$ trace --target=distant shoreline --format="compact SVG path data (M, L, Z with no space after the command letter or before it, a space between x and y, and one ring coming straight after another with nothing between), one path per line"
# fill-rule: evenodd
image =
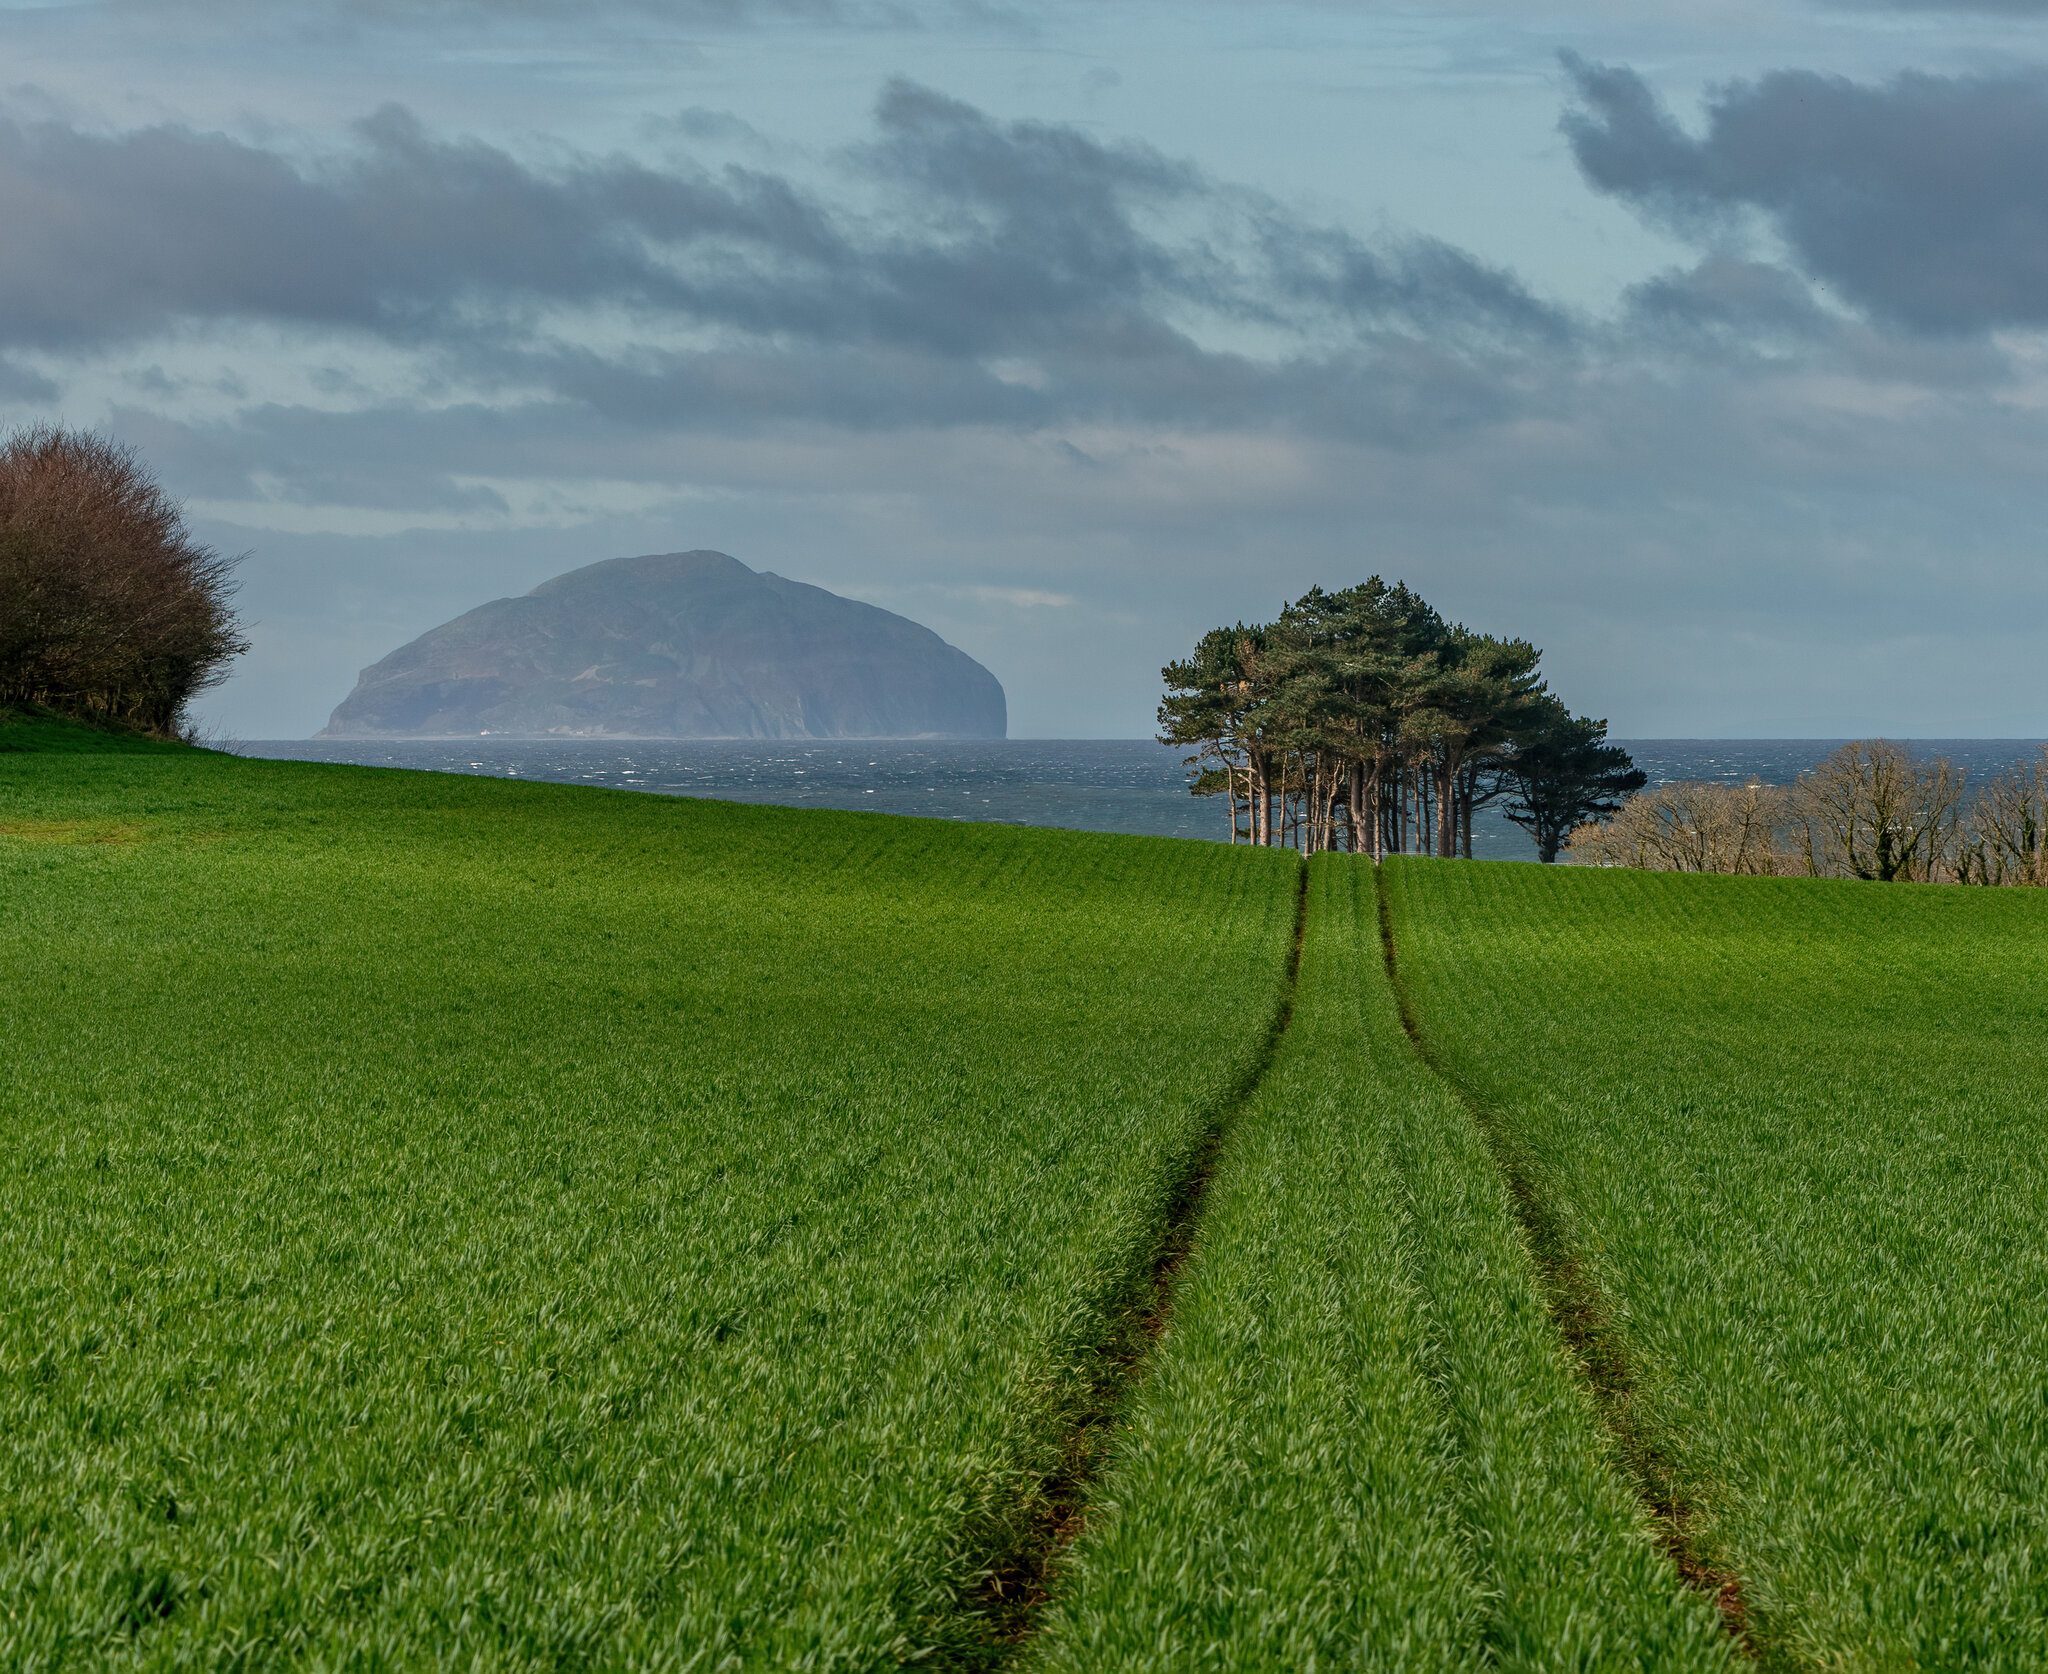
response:
M1181 749L1148 739L928 738L681 739L583 735L518 738L493 734L450 738L243 740L232 745L239 754L604 786L662 795L1223 841L1229 828L1221 801L1189 796ZM1656 784L1688 779L1785 783L1822 759L1842 741L1820 739L1618 739ZM2037 740L1913 740L1912 748L1948 754L1977 778L2033 758ZM1499 860L1535 859L1534 845L1492 807L1474 816L1475 856Z

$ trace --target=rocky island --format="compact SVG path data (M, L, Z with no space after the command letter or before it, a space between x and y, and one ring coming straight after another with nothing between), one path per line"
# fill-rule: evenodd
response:
M719 551L694 551L608 560L560 575L522 596L492 601L433 629L365 669L320 736L334 738L519 736L681 738L1004 737L1006 694L989 670L924 627L892 612L748 566Z

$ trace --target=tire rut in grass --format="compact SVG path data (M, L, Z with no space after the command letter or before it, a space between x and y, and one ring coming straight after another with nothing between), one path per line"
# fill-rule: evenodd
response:
M1683 1583L1713 1601L1723 1626L1745 1657L1758 1658L1739 1576L1710 1562L1692 1542L1689 1529L1692 1514L1671 1462L1635 1421L1633 1375L1603 1295L1570 1250L1563 1228L1542 1197L1507 1134L1499 1114L1475 1093L1439 1058L1422 1031L1400 971L1389 898L1382 869L1374 865L1374 885L1382 954L1403 1030L1421 1062L1455 1095L1471 1116L1505 1184L1512 1208L1541 1280L1540 1289L1554 1325L1587 1386L1600 1419L1614 1441L1634 1494L1648 1513L1659 1544Z
M957 1601L962 1634L924 1666L991 1670L1012 1663L1028 1641L1039 1613L1049 1597L1059 1559L1083 1528L1089 1491L1130 1401L1169 1322L1178 1281L1194 1245L1205 1197L1230 1129L1268 1074L1292 1018L1308 912L1308 867L1302 865L1296 887L1292 933L1278 1005L1255 1057L1208 1121L1168 1190L1160 1238L1128 1289L1102 1316L1103 1334L1085 1350L1086 1372L1065 1402L1057 1463L1025 1494L1023 1515L998 1529L984 1561L974 1568L979 1581Z

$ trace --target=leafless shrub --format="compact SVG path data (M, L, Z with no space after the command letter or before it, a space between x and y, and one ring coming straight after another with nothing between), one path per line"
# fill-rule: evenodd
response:
M1945 758L1916 758L1895 742L1872 740L1847 744L1788 788L1680 782L1632 795L1609 820L1573 831L1567 856L1574 863L1674 871L1806 875L1886 881L1957 882L1982 885L2048 887L2048 746L2032 764L2000 775L1967 801L1964 771Z
M165 733L175 732L190 697L218 681L246 645L230 607L234 562L191 540L179 509L129 450L99 436L41 426L0 439L0 703L36 705Z
M1766 876L1786 869L1787 792L1754 781L1742 786L1711 782L1673 782L1632 795L1608 821L1580 827L1571 837L1566 857L1574 863L1678 871Z

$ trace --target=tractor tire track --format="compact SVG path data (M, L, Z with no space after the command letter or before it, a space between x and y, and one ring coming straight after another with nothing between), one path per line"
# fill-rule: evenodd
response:
M1631 1489L1648 1516L1660 1547L1685 1586L1708 1597L1740 1653L1753 1659L1761 1655L1751 1630L1740 1576L1709 1560L1690 1539L1691 1508L1673 1485L1677 1478L1671 1462L1635 1419L1634 1377L1604 1297L1572 1251L1562 1226L1543 1198L1511 1142L1502 1115L1479 1097L1436 1053L1422 1029L1401 972L1383 867L1373 868L1381 949L1402 1027L1419 1060L1447 1087L1469 1114L1501 1176L1538 1276L1546 1308L1626 1471Z
M1060 1559L1085 1526L1088 1495L1127 1409L1169 1324L1178 1284L1196 1241L1206 1197L1224 1146L1238 1118L1263 1085L1292 1021L1308 913L1308 866L1298 868L1291 939L1277 1006L1259 1048L1237 1082L1220 1102L1168 1187L1159 1237L1120 1304L1105 1311L1101 1336L1083 1351L1089 1372L1064 1413L1056 1464L1022 1495L1027 1515L996 1530L957 1605L959 1634L947 1635L939 1654L924 1661L926 1667L991 1670L1009 1666L1027 1644L1052 1589Z

